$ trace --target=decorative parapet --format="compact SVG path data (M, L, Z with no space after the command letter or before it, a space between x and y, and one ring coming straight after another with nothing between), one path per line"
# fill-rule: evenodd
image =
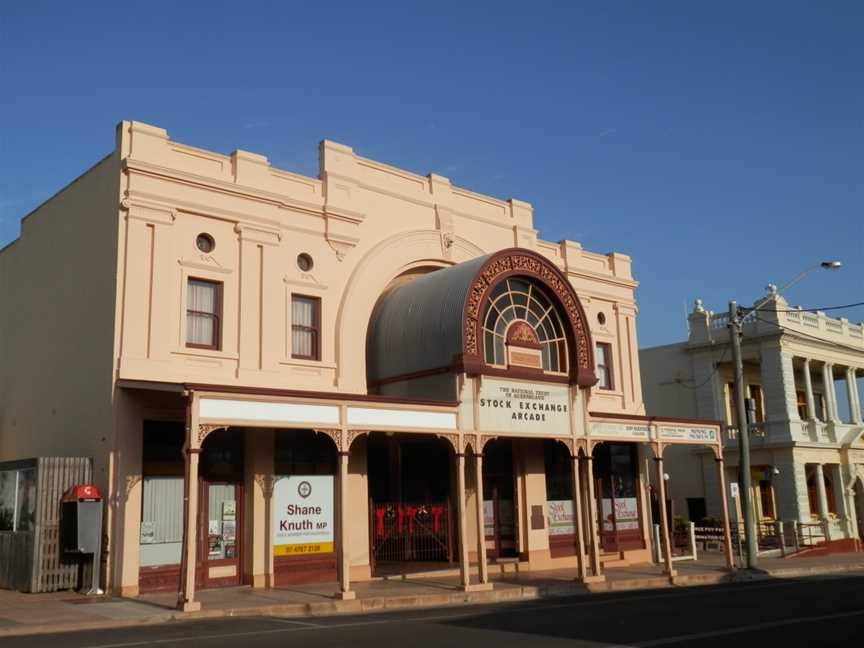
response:
M797 309L791 309L787 312L779 312L770 314L777 317L780 325L787 329L801 332L811 336L815 335L827 341L833 341L860 348L864 353L864 323L859 324L851 323L845 318L834 319L828 316L822 311L810 312Z
M790 333L798 332L810 337L816 337L827 342L834 342L858 348L864 353L864 323L858 324L852 323L844 318L834 319L820 311L812 312L803 310L799 307L793 307L769 284L767 301L759 306L758 311L747 312L743 318L744 332L747 337L777 333L779 329ZM689 343L694 344L728 342L728 313L724 312L715 313L705 309L701 301L697 299L688 319L690 327Z

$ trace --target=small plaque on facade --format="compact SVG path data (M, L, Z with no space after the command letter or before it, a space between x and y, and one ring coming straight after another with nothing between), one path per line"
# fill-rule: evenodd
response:
M508 347L509 365L535 369L542 369L542 359L540 350L530 349L518 347Z
M591 436L609 438L607 437L638 440L647 440L650 436L650 428L648 424L628 423L600 422L595 422L591 424Z
M717 430L713 428L690 427L674 426L662 426L658 429L661 440L677 440L695 442L717 443Z

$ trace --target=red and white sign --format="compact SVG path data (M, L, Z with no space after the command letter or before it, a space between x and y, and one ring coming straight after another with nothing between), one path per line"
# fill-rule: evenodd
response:
M613 500L605 497L602 501L602 506L604 530L609 531L616 529L619 531L626 530L639 530L639 523L638 504L636 498L616 498L614 501L614 517L613 514Z

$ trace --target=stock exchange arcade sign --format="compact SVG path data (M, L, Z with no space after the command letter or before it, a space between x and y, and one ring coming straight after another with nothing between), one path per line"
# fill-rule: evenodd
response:
M570 430L569 391L567 386L525 383L484 378L481 385L478 403L480 430L547 433L551 432L568 434Z

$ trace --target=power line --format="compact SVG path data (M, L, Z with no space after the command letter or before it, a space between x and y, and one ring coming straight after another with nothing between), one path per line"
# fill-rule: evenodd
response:
M814 308L779 309L769 308L742 308L741 310L748 312L775 312L784 313L807 312L824 312L828 311L848 309L856 307L864 306L864 301L850 304L834 306Z
M676 381L681 387L692 390L699 389L708 383L720 369L720 365L722 364L729 349L729 346L725 346L722 352L719 359L715 362L714 367L705 380L697 385L692 386L685 384L684 380L680 379ZM692 381L686 381L687 382L693 382Z

